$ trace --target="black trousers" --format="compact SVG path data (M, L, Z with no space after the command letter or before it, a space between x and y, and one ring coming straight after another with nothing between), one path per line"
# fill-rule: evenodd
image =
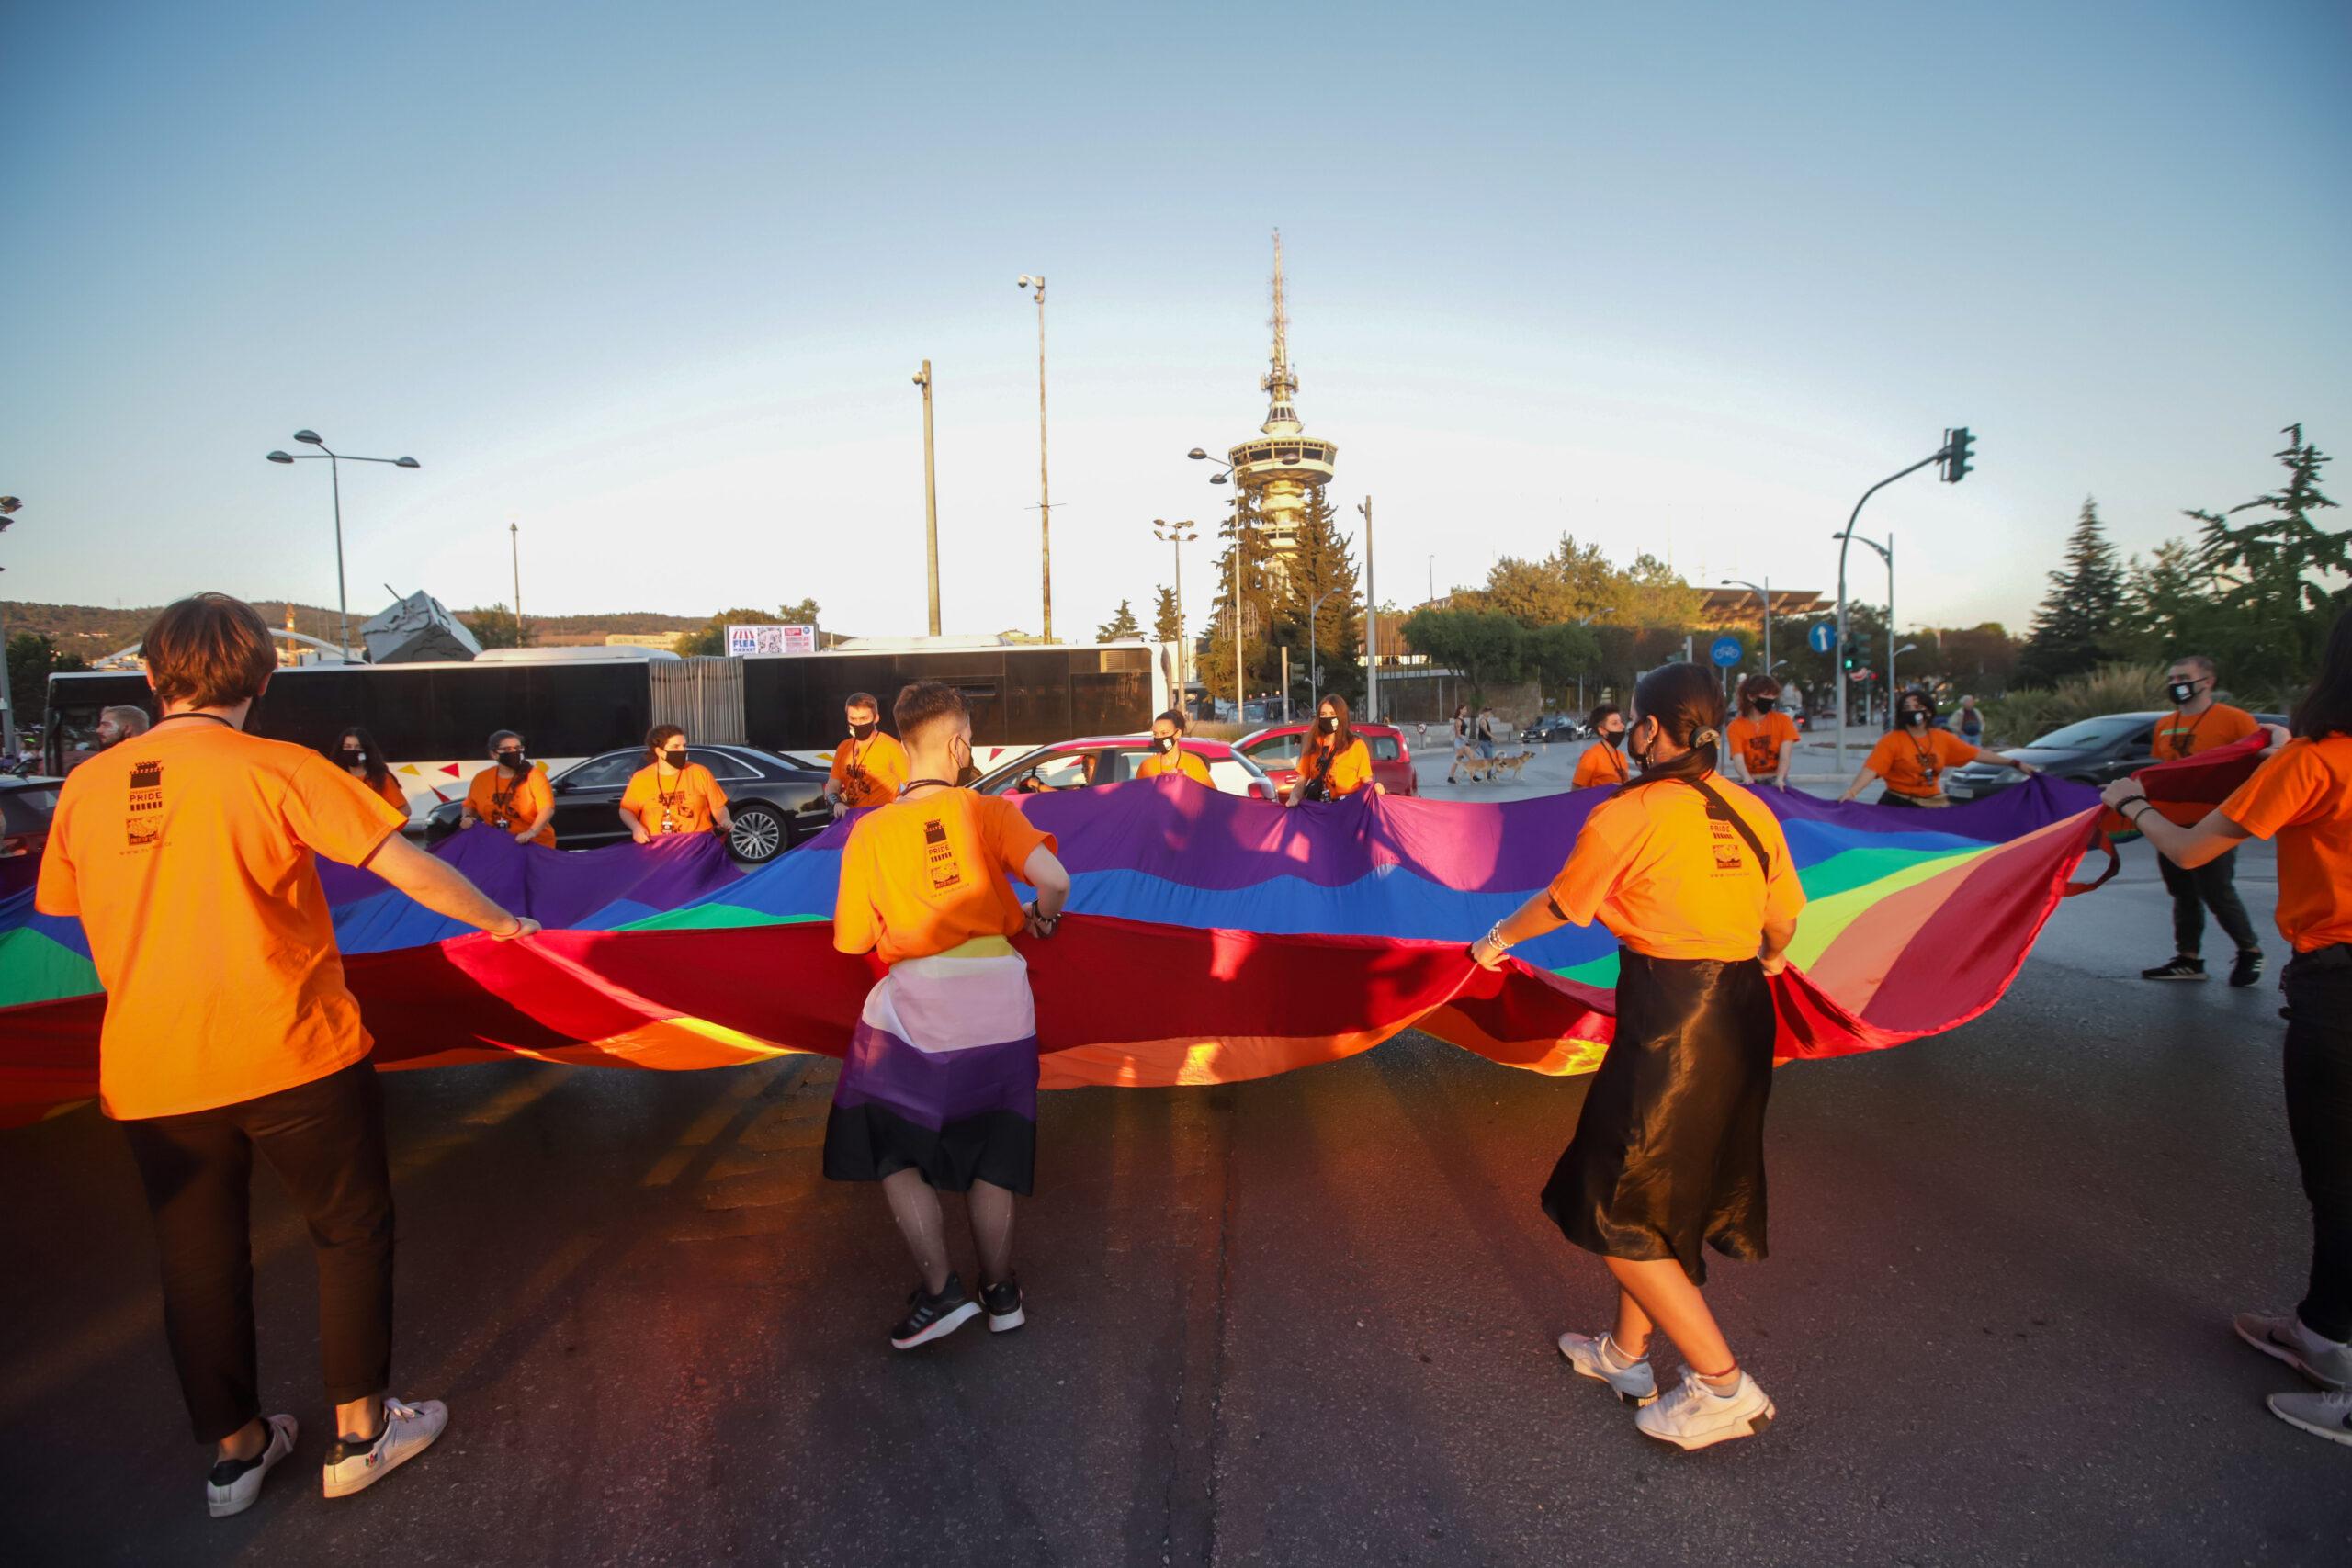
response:
M2174 925L2177 953L2190 956L2200 955L2206 908L2211 908L2214 919L2241 952L2259 950L2259 940L2234 887L2234 848L2199 867L2188 870L2159 854L2160 874L2174 900Z
M2313 1332L2335 1341L2352 1340L2352 946L2337 946L2296 957L2281 975L2290 1014L2283 1052L2285 1094L2290 1129L2303 1186L2312 1208L2313 1249L2307 1293L2297 1310L2301 1322Z
M198 1442L220 1442L260 1414L249 1225L251 1173L255 1149L277 1173L306 1217L319 1272L322 1356L328 1399L337 1404L370 1396L389 1384L393 1280L394 1226L380 1090L372 1065L364 1060L316 1081L248 1101L193 1113L121 1122L153 1213L159 1247L168 1341Z

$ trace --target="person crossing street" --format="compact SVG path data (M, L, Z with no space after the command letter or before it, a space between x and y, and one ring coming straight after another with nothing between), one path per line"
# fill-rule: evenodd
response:
M2202 981L2208 977L2201 952L2208 909L2236 948L2228 984L2244 988L2259 982L2264 960L2255 929L2234 887L2235 845L2193 867L2184 866L2157 846L2159 872L2173 900L2174 957L2141 972L2143 979L2157 981ZM2173 713L2156 723L2152 739L2153 757L2161 762L2190 757L2245 739L2261 727L2252 714L2216 699L2217 668L2210 657L2188 655L2174 660L2166 677L2167 694L2175 705ZM2195 804L2157 802L2153 809L2177 826L2195 827L2204 810Z

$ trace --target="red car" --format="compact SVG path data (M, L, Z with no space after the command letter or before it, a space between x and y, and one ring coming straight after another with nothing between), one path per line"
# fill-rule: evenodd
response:
M992 795L1080 788L1130 780L1155 748L1148 734L1074 739L1040 747L997 766L972 784L977 792ZM1263 800L1279 798L1262 769L1222 741L1186 739L1183 749L1206 761L1214 783L1220 792Z
M1417 776L1407 740L1401 729L1389 725L1359 723L1351 727L1369 750L1374 781L1389 794L1410 796L1418 795ZM1280 789L1286 790L1297 779L1297 760L1311 724L1304 722L1268 728L1244 736L1234 747L1240 755L1257 763Z

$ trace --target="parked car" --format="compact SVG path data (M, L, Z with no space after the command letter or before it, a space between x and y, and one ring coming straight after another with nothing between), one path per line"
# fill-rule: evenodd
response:
M1154 748L1148 735L1073 739L1037 748L983 774L972 787L980 793L993 795L1080 788L1130 780ZM1263 769L1224 742L1187 739L1183 747L1207 762L1213 782L1223 792L1269 801L1278 797Z
M62 786L62 780L42 776L0 776L0 898L15 894L34 885Z
M761 864L829 827L831 820L825 772L795 766L781 757L745 745L690 745L689 759L708 768L728 796L733 826L728 843L737 861ZM628 748L588 758L551 776L557 847L565 850L593 848L627 840L630 835L617 815L619 802L629 778L647 763L642 748ZM461 800L437 805L426 817L424 837L431 844L459 829Z
M2102 786L2155 761L2152 753L2153 731L2165 712L2137 712L2109 715L2078 721L2047 733L2023 748L1997 748L2003 755L2021 760L2053 776ZM1956 801L1982 798L2023 782L2024 774L1984 761L1971 761L1943 773L1944 793ZM2284 716L2263 714L2255 716L2263 723L2285 724Z
M1235 746L1240 754L1261 768L1278 789L1285 789L1297 779L1297 762L1305 739L1312 727L1306 723L1296 723L1259 730L1244 736ZM1357 724L1352 727L1370 750L1374 780L1391 795L1418 795L1418 783L1408 743L1402 730L1385 724Z
M1521 732L1521 740L1533 744L1547 744L1555 740L1573 740L1582 738L1587 730L1582 719L1561 714L1548 714L1541 716Z

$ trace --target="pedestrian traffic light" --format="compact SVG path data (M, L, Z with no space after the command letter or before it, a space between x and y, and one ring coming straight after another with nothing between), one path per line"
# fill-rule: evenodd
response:
M1973 468L1973 434L1965 426L1947 430L1947 438L1943 478L1946 482L1959 482Z

